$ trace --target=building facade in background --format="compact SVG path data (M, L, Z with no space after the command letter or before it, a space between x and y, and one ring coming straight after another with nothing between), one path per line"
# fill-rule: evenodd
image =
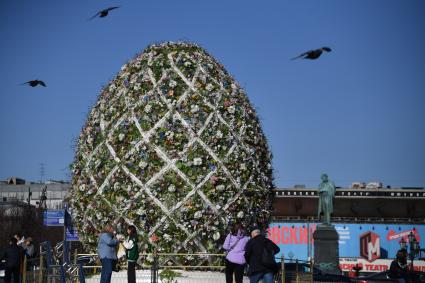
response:
M8 180L0 182L0 203L3 206L7 205L9 206L14 204L12 203L26 203L37 207L41 207L47 209L63 209L63 201L67 194L70 187L70 183L62 182L48 181L44 183L33 183L17 178L9 178Z
M399 247L401 239L408 242L407 238L411 231L415 236L421 247L425 247L425 188L383 188L378 182L372 186L366 186L357 183L350 188L337 188L334 203L334 213L331 220L339 235L340 268L344 271L350 271L357 263L363 267L363 272L373 272L387 270ZM274 208L272 222L269 226L268 237L280 247L281 251L279 255L289 259L307 260L313 257L314 243L312 236L317 224L317 212L318 200L317 189L300 186L275 190ZM22 209L23 205L28 205L51 210L63 209L63 204L70 188L70 183L62 182L30 183L18 178L11 178L6 181L0 182L0 207L7 209ZM425 271L425 249L414 258L415 269Z
M357 264L362 267L362 272L374 272L387 270L398 249L402 240L408 242L408 235L412 232L422 249L415 257L414 268L418 270L425 271L425 205L425 188L384 188L378 183L368 187L361 184L348 188L337 188L334 203L334 211L331 220L339 235L339 244L340 266L343 271L349 271ZM317 189L297 186L293 188L279 189L275 191L273 220L268 229L268 237L278 245L281 251L279 255L289 259L307 260L313 258L314 244L312 235L318 224L317 218L318 200Z

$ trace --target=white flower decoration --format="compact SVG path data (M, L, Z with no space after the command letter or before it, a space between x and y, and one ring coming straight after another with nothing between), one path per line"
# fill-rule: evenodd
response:
M197 166L202 165L202 158L194 158L193 163L196 167Z
M197 211L196 213L195 211L194 218L197 219L198 219L202 217L202 212L201 211Z
M176 190L175 186L173 184L169 186L168 189L169 192L175 192Z
M164 134L171 139L174 137L174 132L170 131L168 131Z
M111 84L109 87L109 91L112 92L116 89L116 88L115 84Z
M146 164L148 163L143 160L141 160L138 165L140 168L145 169L143 168L147 167L148 164Z
M194 113L198 112L199 110L199 106L197 105L192 105L191 108L191 112Z
M225 188L225 186L223 185L219 185L215 188L219 191L223 191Z

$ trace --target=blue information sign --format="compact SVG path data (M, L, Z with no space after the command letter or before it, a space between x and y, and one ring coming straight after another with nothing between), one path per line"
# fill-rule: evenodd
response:
M78 231L73 227L67 226L66 229L66 241L79 241Z
M44 219L43 224L46 226L64 226L64 210L47 210L45 211L44 212Z

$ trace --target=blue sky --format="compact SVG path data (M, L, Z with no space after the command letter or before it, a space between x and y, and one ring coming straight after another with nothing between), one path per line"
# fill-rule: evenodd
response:
M132 1L82 1L39 1L24 0L20 1L2 1L0 9L0 138L0 180L14 175L35 181L40 179L40 162L45 164L45 179L69 179L67 169L74 156L72 145L83 125L90 107L94 104L102 86L115 76L122 65L152 42L186 40L200 44L222 64L246 90L250 100L257 110L273 153L276 185L280 187L302 184L317 186L322 172L327 172L337 185L347 186L354 181L380 181L393 186L425 186L425 16L425 1L380 0L332 1ZM334 50L315 61L288 60L301 52L327 45ZM87 21L97 10L116 5L122 6L105 18ZM30 88L19 84L35 78L45 80L48 88Z

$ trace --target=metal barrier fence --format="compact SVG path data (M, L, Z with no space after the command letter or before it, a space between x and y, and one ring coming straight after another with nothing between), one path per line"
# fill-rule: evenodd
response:
M212 283L225 282L224 267L224 260L225 254L218 254L196 253L187 254L179 253L141 253L139 264L140 269L136 271L137 283L159 283L168 282L191 283L199 282ZM97 254L79 254L75 251L72 264L62 264L49 250L49 246L40 247L40 257L32 259L25 258L22 276L22 283L66 283L70 282L74 283L90 283L99 282L101 267ZM326 280L316 278L315 268L312 261L287 260L283 257L277 259L280 265L280 269L275 275L275 282L282 283L326 282ZM120 272L113 272L112 279L113 283L127 282L127 272L124 270ZM167 281L160 278L165 270L172 270L180 274L174 278L175 281ZM201 264L194 265L182 265L177 259L183 256L198 259L193 261ZM248 277L244 276L244 283L249 281ZM121 266L126 264L125 260L121 260ZM340 282L334 278L331 282ZM215 262L220 264L210 264Z
M179 283L194 282L209 282L214 283L221 282L225 282L225 276L223 272L225 268L224 263L225 254L217 254L195 253L190 254L174 253L141 253L140 258L145 259L151 256L151 264L147 264L144 260L139 261L139 265L142 270L137 270L136 274L137 282L142 282L157 283L161 282L159 278L162 271L167 269L176 271L181 273L180 277L175 278ZM277 283L294 283L315 282L313 261L286 260L283 256L275 259L280 263L280 269L275 275L274 281ZM93 259L91 266L84 266L86 277L86 283L98 282L100 277L99 273L101 268L97 258L97 254L76 254L73 258L89 257ZM187 265L171 264L174 258L183 256L198 257L206 260L200 262L217 262L210 258L216 257L221 259L222 264L218 265ZM127 275L125 270L121 272L114 272L112 276L114 282L126 282ZM244 276L244 282L249 282L248 277ZM338 282L335 278L332 282ZM323 283L327 281L323 280L319 281Z
M40 243L39 257L35 258L30 258L24 257L21 275L21 283L85 283L84 276L84 272L81 264L75 264L65 263L60 260L57 255L48 242Z
M180 282L208 282L215 283L224 281L224 274L216 271L223 271L225 267L223 264L210 264L224 259L224 254L190 253L140 253L138 265L141 269L136 271L137 282L146 282L159 283L161 275L164 270L174 270L182 275L176 279ZM75 253L73 258L75 264L79 261L84 261L87 263L83 267L86 278L86 282L97 282L100 277L101 266L96 254L79 254ZM125 270L124 272L114 272L112 276L114 282L126 282L127 275ZM196 259L193 261L199 263L195 265L191 265L183 264L178 258L186 257ZM126 262L122 259L121 265L125 266ZM245 282L249 282L247 278Z
M217 261L217 259L224 260L224 254L190 253L140 253L139 268L136 272L137 283L160 283L168 282L191 283L200 283L198 282L212 283L225 282L225 276L223 271L225 267L223 264L215 265L208 265L208 263ZM92 264L84 266L87 283L99 282L101 266L97 258L97 254L75 254L73 260L84 258ZM120 272L113 272L112 277L112 282L121 283L127 282L127 272L124 270ZM186 257L198 259L194 261L201 263L196 265L182 265L176 258ZM174 279L170 278L161 280L162 275L165 270L171 270L179 274ZM248 283L249 279L245 275L243 283ZM120 263L125 266L125 260ZM90 258L95 260L88 260Z

